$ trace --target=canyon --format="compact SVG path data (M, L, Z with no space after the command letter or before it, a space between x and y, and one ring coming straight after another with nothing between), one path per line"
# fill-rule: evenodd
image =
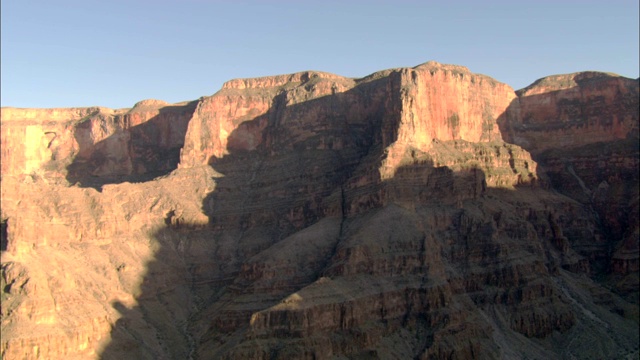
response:
M430 62L411 68L388 69L357 79L316 71L229 81L215 94L175 105L157 100L142 100L129 109L85 108L35 109L1 108L2 271L1 348L2 359L293 359L563 359L567 358L634 359L639 356L639 106L639 81L608 73L588 72L549 76L519 90L461 66Z

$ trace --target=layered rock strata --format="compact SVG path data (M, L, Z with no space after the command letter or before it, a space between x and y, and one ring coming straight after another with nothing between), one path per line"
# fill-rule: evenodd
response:
M2 176L19 176L31 178L41 178L50 183L82 182L92 186L118 182L147 180L164 173L168 173L177 167L180 150L184 143L188 123L195 107L195 102L171 105L157 100L145 100L138 103L131 109L114 110L105 108L35 109L2 108Z
M544 79L520 91L459 66L428 63L412 68L386 70L358 80L312 71L280 76L228 81L218 93L191 103L171 105L153 101L140 102L131 109L2 109L2 203L3 234L2 273L2 358L211 358L244 359L416 358L429 359L504 358L624 357L638 351L637 313L637 194L638 142L638 82L601 73L583 73Z
M513 107L521 114L502 124L506 140L519 145L528 150L544 169L554 189L580 202L596 213L604 236L595 241L581 242L573 246L592 260L592 265L603 270L624 276L628 280L614 280L622 284L618 290L637 299L637 290L629 289L625 283L638 283L637 275L639 268L638 191L639 173L639 98L638 81L606 73L586 72L543 78L526 88L518 91L518 100Z

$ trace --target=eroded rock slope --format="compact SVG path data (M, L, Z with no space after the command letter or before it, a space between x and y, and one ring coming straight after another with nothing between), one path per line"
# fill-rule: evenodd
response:
M545 78L518 92L486 76L474 74L464 67L430 62L413 68L391 69L356 80L316 71L227 82L217 94L188 103L172 105L156 101L139 102L133 109L2 109L2 358L36 358L261 359L419 358L424 359L618 357L638 355L638 81L602 73L582 73Z

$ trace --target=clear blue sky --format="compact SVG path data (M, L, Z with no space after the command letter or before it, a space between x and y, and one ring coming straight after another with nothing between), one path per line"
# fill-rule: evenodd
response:
M2 0L1 6L1 106L36 107L104 106L115 108L130 107L139 100L153 98L176 102L216 93L224 81L234 78L272 75L307 70L320 70L351 77L361 77L386 68L413 66L430 60L467 66L473 72L486 74L519 90L542 76L588 70L607 71L634 78L638 77L639 59L639 17L638 0L566 1L454 1L338 1L316 0L311 1L115 0Z

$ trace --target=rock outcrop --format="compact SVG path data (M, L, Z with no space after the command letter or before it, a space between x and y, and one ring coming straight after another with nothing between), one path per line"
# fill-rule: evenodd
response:
M228 81L218 93L192 102L172 105L157 101L142 101L130 109L2 109L2 357L7 359L66 358L198 358L249 359L411 358L430 359L507 358L624 357L638 352L638 82L609 74L583 73L545 78L518 92L486 76L474 74L464 67L431 62L412 68L390 69L357 80L311 70L289 75Z
M544 169L554 189L580 202L596 213L604 235L596 241L585 241L574 245L584 255L591 259L593 265L606 272L610 271L627 277L627 280L615 279L621 285L618 290L638 299L637 288L629 288L628 283L638 283L637 274L640 268L638 239L639 159L639 81L606 73L586 72L546 77L517 92L518 98L516 106L521 115L502 124L506 140L521 146L531 153Z
M548 150L569 149L596 143L615 141L638 136L638 80L629 79L612 74L596 72L583 72L571 74L550 76L539 80L524 89L517 91L518 103L513 106L520 113L518 117L512 117L504 126L505 140L521 145L536 155Z
M163 173L168 173L177 167L180 150L184 143L185 134L195 106L195 102L172 105L156 100L146 100L138 103L131 109L113 110L101 107L66 109L30 109L2 108L2 176L18 176L43 179L50 183L83 182L85 186L93 186L116 182L148 180Z

